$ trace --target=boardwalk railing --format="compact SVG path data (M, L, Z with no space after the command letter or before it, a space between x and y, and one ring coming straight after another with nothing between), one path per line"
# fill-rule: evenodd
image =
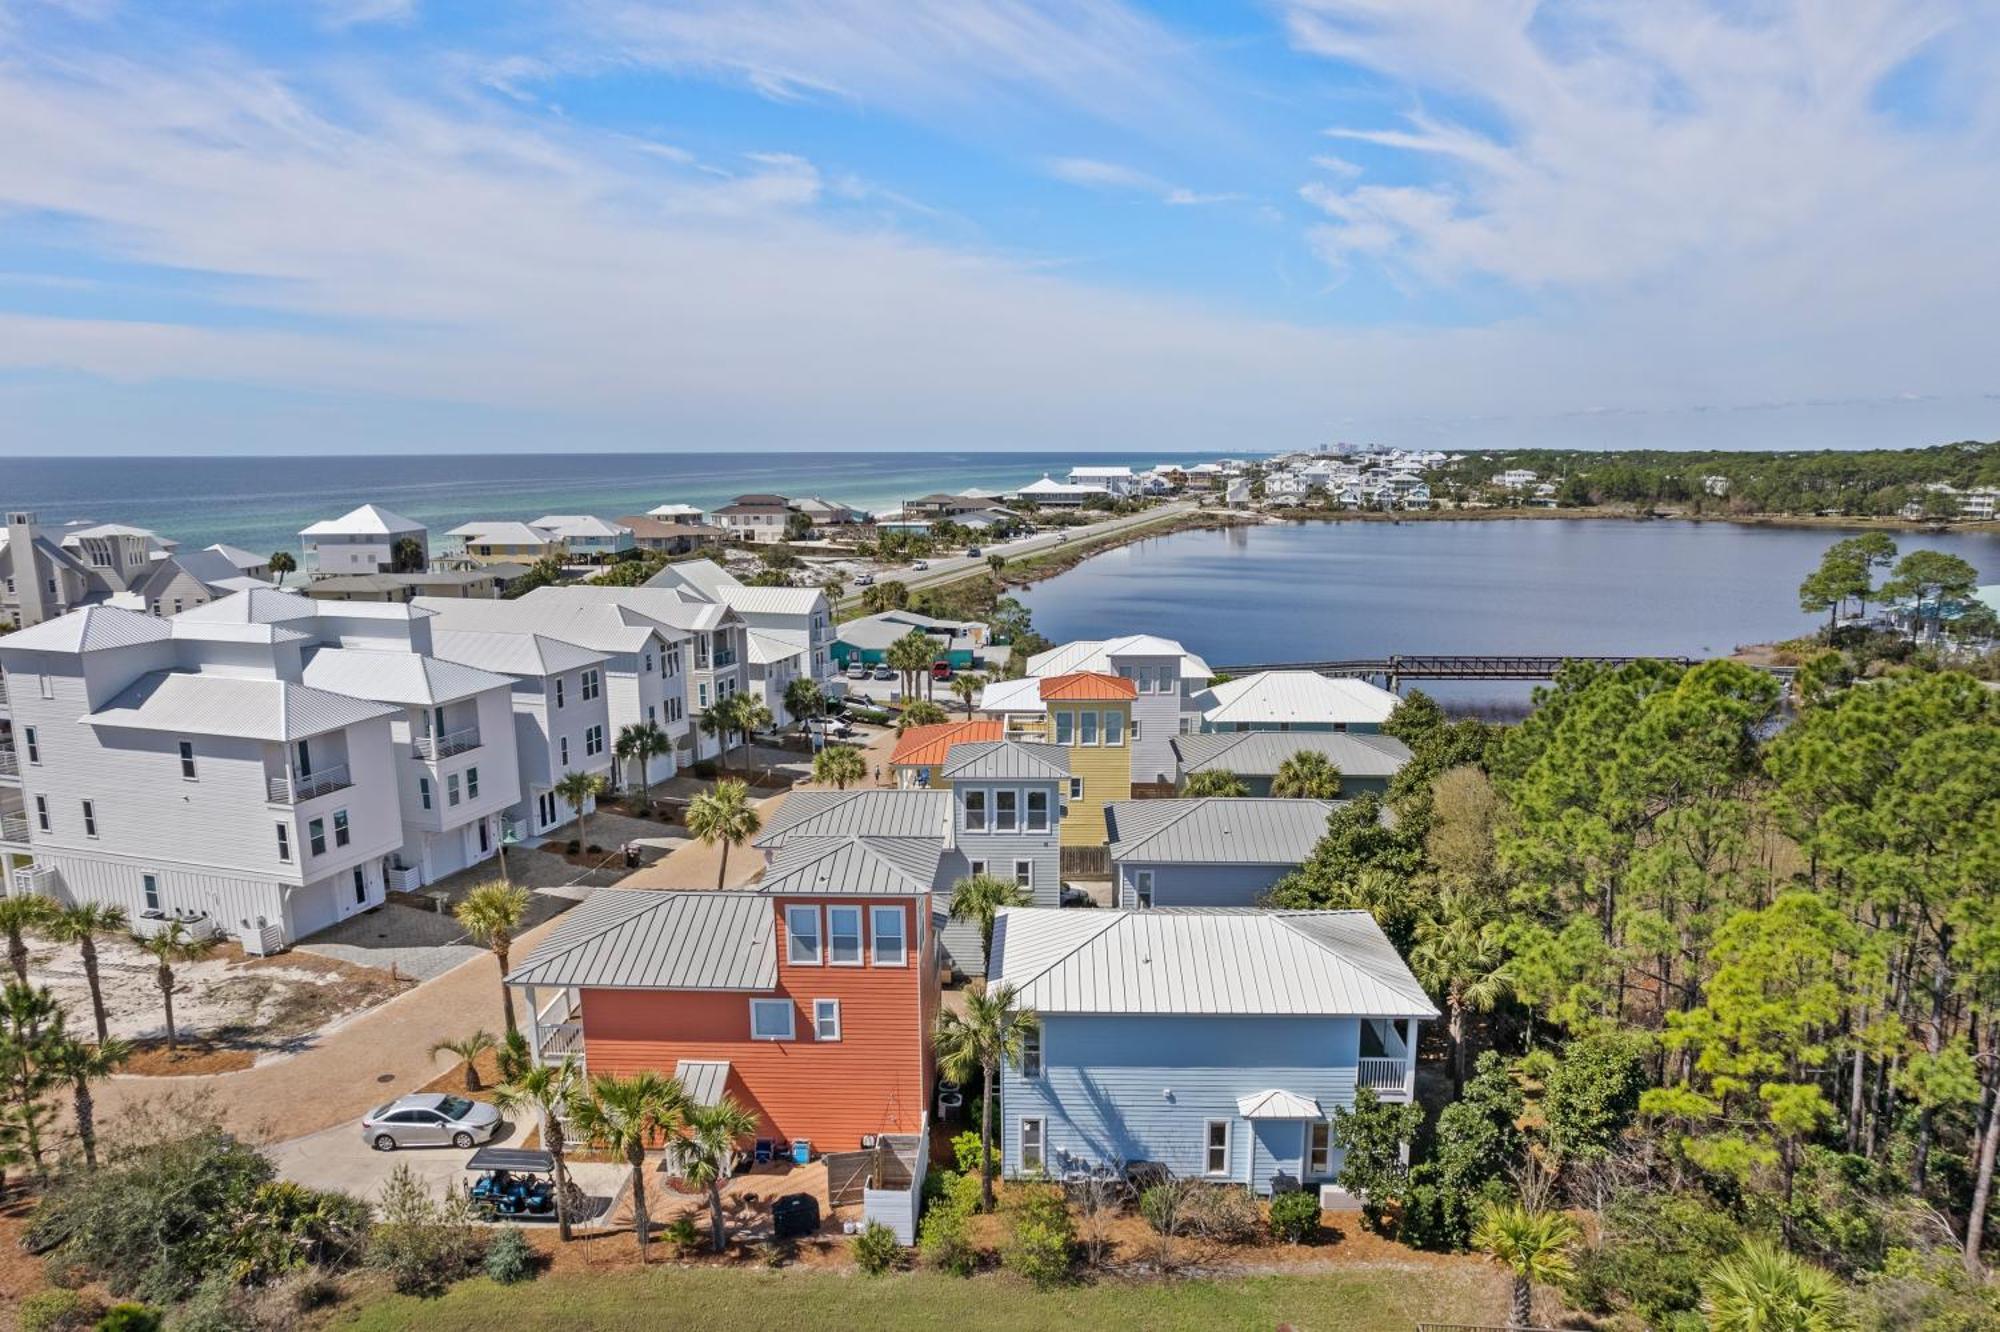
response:
M1572 661L1617 667L1648 658L1682 666L1692 665L1693 658L1671 657L1511 654L1499 655L1443 654L1431 655L1395 655L1387 657L1278 663L1233 664L1214 667L1220 673L1236 677L1267 671L1308 671L1324 675L1359 678L1384 677L1393 685L1405 679L1444 680L1552 680L1564 664Z

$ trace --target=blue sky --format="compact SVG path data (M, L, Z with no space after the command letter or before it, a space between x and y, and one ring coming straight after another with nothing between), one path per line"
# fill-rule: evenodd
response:
M0 0L0 365L0 454L591 449L1126 447L1256 451L1347 439L1430 446L1852 447L2000 436L2000 365L1989 328L2000 284L1991 210L2000 193L2000 11L1980 0L1750 0L1285 0L1243 5L1034 0L483 0Z

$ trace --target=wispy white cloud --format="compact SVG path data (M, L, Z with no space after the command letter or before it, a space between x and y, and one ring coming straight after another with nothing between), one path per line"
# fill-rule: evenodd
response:
M322 22L328 27L341 29L376 23L406 24L415 20L419 9L419 0L313 0L320 12Z
M1176 207L1209 205L1241 200L1241 194L1200 192L1172 184L1145 171L1126 165L1086 158L1064 157L1050 160L1047 170L1054 179L1088 188L1133 192L1150 195L1167 205Z

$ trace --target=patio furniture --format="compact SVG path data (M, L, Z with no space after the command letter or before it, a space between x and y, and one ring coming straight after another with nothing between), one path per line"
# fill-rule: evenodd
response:
M768 1164L773 1160L775 1152L775 1144L773 1140L760 1138L755 1141L753 1153L753 1160L755 1164Z

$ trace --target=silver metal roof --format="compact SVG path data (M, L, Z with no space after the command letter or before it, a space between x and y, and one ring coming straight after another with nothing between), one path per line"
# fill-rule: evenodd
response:
M605 887L560 918L546 940L506 978L509 984L674 990L766 991L777 986L777 946L773 902L765 893L734 891L666 892Z
M636 587L584 583L535 589L515 604L545 606L615 605L628 614L661 627L688 631L709 630L740 623L742 618L729 607L676 589L646 586Z
M0 637L0 648L75 653L123 647L168 639L172 632L160 619L134 611L104 606L89 606Z
M545 634L602 653L637 653L662 634L660 624L648 618L628 613L616 604L601 601L545 600L539 593L569 590L544 588L516 600L420 596L411 603L437 615L434 627L459 631L531 633Z
M302 677L308 686L378 701L413 706L437 706L470 697L489 690L512 688L512 678L460 663L411 652L329 648L315 652L305 666Z
M1008 907L998 912L988 977L1019 990L1022 1005L1046 1014L1201 1015L1297 1015L1435 1018L1438 1011L1367 912L1277 912L1240 909L1092 910Z
M317 617L317 603L301 594L270 587L264 587L244 591L189 608L174 618L192 621L209 621L243 623L281 623Z
M1272 777L1284 761L1299 752L1316 752L1328 758L1343 775L1370 778L1392 778L1412 757L1409 748L1396 738L1379 734L1256 731L1175 736L1171 741L1183 774L1220 768L1243 776Z
M712 1106L722 1101L732 1065L726 1060L705 1061L683 1060L677 1062L673 1076L693 1104L700 1106Z
M1193 702L1208 725L1380 724L1388 719L1400 702L1398 695L1362 680L1325 676L1304 670L1259 672L1211 686L1194 697Z
M1206 680L1214 675L1203 658L1188 651L1177 641L1150 635L1128 635L1104 640L1077 640L1031 656L1027 662L1028 674L1035 676L1056 676L1080 672L1117 673L1115 659L1121 657L1152 656L1177 656L1181 658L1179 672L1185 678Z
M1061 745L1002 740L964 743L952 746L940 771L941 776L955 781L976 780L1063 780L1069 776L1067 752Z
M397 710L382 704L272 678L265 679L159 671L143 675L101 709L80 719L84 723L183 734L213 735L281 742L288 742L394 714Z
M1246 1119L1317 1120L1327 1118L1317 1099L1282 1089L1268 1089L1238 1098L1239 1114Z
M1340 802L1304 799L1198 797L1120 801L1106 805L1106 819L1111 855L1114 861L1232 864L1296 864L1305 860L1326 830L1327 819Z
M870 789L850 791L795 791L788 794L766 820L762 834L753 844L761 848L777 848L789 837L888 837L943 838L950 832L952 815L950 791Z
M604 662L606 655L560 639L530 632L464 631L441 629L432 633L433 656L483 670L518 677L543 677Z
M766 894L845 895L909 895L932 891L943 854L942 840L932 837L816 837L792 834L774 851L758 888Z

